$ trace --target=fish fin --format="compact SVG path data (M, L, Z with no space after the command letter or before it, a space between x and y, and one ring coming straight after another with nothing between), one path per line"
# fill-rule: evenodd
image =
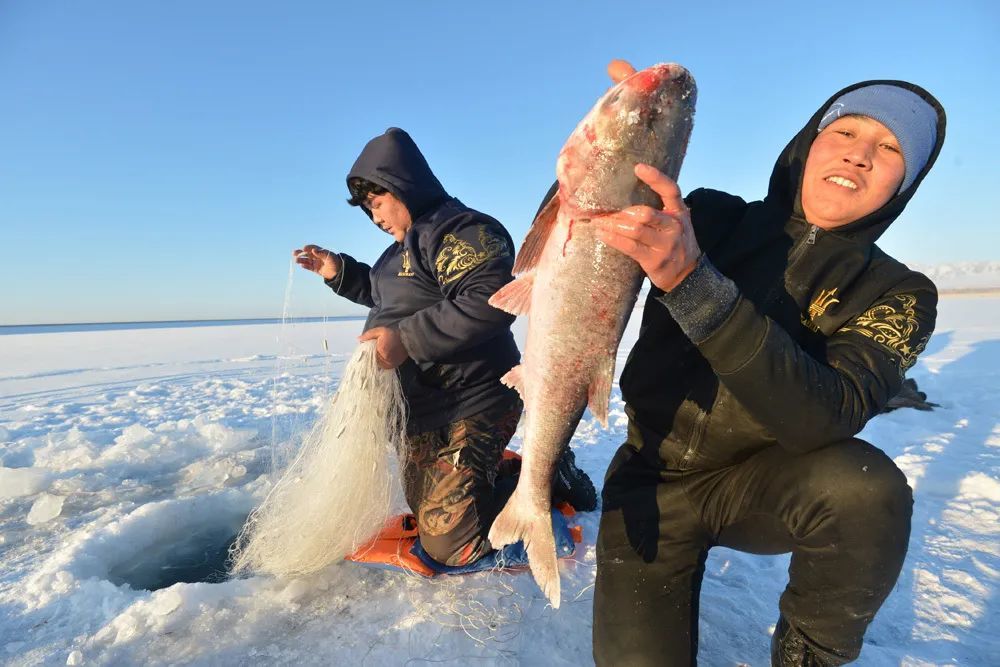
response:
M533 507L516 491L494 521L487 537L494 549L498 549L506 545L523 541L528 556L529 566L533 577L545 596L555 609L560 607L561 587L550 510L542 507Z
M559 196L557 191L539 212L534 221L516 257L512 272L517 275L534 269L538 264L548 237L555 226L559 210Z
M524 399L523 380L523 365L519 364L513 368L500 378L501 383L510 388L515 388L522 399Z
M514 315L520 315L529 313L535 273L533 270L520 276L497 291L487 302L494 307Z
M607 429L610 395L613 381L615 362L615 355L611 354L606 356L598 366L592 378L591 383L588 388L588 406L592 414L596 417L603 427Z

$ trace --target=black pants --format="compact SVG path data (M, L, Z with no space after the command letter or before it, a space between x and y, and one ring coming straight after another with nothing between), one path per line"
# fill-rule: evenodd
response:
M774 445L738 465L713 471L667 471L653 467L628 446L621 446L611 463L603 489L603 509L597 547L597 571L593 628L594 656L598 665L691 665L696 663L699 595L708 551L715 544L759 554L792 553L789 582L780 600L780 613L816 654L838 665L858 657L864 632L895 583L903 563L909 536L912 496L904 475L884 453L864 441L854 439L796 456Z

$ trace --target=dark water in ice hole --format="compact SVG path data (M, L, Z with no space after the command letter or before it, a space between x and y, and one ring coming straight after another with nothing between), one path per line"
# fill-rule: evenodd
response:
M231 526L218 524L194 529L181 535L174 533L166 539L151 545L135 555L133 560L115 565L109 571L108 580L115 585L127 585L136 590L159 590L180 582L189 583L203 582L210 583L219 583L228 579L228 567L229 547L235 542L238 530L234 530Z

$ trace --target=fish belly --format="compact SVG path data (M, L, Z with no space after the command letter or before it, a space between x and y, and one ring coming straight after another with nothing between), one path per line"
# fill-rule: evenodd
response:
M634 304L642 278L641 268L635 262L597 239L592 223L574 221L561 213L555 229L549 239L538 267L532 294L527 340L522 367L526 414L525 446L522 479L527 476L547 504L551 476L559 456L571 438L587 403L591 386L606 377L608 382L613 374L616 351Z

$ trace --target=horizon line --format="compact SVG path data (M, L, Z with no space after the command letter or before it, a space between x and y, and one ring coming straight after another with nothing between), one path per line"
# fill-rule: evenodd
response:
M273 317L209 318L200 319L194 318L155 320L127 320L105 321L77 322L28 323L0 324L0 329L19 327L99 326L104 325L172 324L177 323L212 323L261 321L282 322L287 321L291 322L298 321L333 319L363 319L366 315L358 314L356 315L325 315L309 316Z

